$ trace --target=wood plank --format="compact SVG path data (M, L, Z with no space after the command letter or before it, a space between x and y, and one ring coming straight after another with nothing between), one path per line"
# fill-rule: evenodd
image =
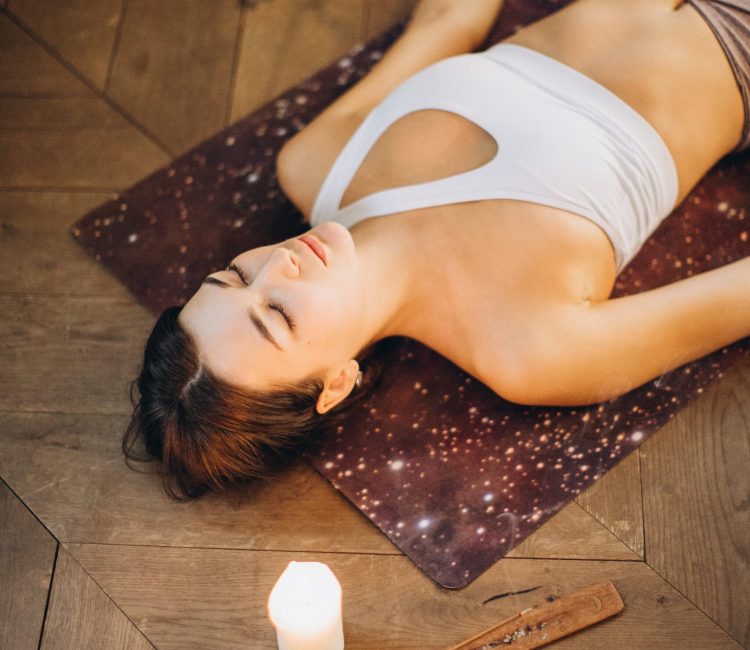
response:
M638 562L544 561L545 572L533 568L539 561L503 560L478 580L484 592L447 592L435 587L375 527L307 466L300 466L236 508L218 498L187 506L165 502L156 481L125 469L116 447L129 409L125 389L131 374L127 362L136 366L141 344L134 342L134 329L151 327L140 308L116 294L113 300L90 300L109 284L120 287L98 268L81 285L62 285L87 267L65 251L55 267L55 215L48 211L64 194L37 194L34 201L13 203L21 192L0 194L0 209L16 205L9 221L18 231L0 238L0 268L17 263L16 279L29 283L19 290L46 295L24 304L25 296L2 296L0 365L11 368L17 382L4 382L2 408L49 408L73 413L0 413L0 471L63 540L292 550L282 560L277 553L223 550L232 557L209 577L199 563L208 557L190 556L190 563L180 561L165 570L183 571L166 576L165 600L182 574L188 582L186 600L195 599L213 576L208 594L218 599L224 574L231 578L239 565L243 577L253 571L265 574L255 614L242 614L228 622L231 630L259 628L266 621L262 601L288 559L328 559L331 549L381 555L336 555L337 558L355 558L357 568L345 586L345 607L354 601L357 617L344 620L358 647L442 647L446 642L458 641L522 608L517 605L530 594L478 605L493 593L533 586L528 578L560 579L560 594L568 591L575 577L581 587L595 580L591 565L610 579L613 566L629 566L623 571L633 588L626 594L626 614L636 611L635 620L610 637L608 624L567 640L561 647L739 647L710 621ZM747 484L747 372L740 376L744 383L710 400L710 409L690 416L690 435L697 439L682 449L684 430L680 429L660 450L645 491L650 504L648 561L728 630L747 628L747 537L736 537L749 528L742 506ZM0 91L19 95L0 100L0 125L6 128L0 147L16 156L7 167L20 183L71 184L71 187L96 187L111 171L98 177L88 169L101 164L98 149L109 146L108 157L120 164L117 148L128 151L134 130L122 129L122 141L112 142L108 134L118 130L118 115L8 18L0 15ZM574 521L583 520L592 532L592 519L570 505L535 535L529 553L565 557L578 553ZM289 34L301 33L309 57L326 47L310 42L321 34L335 41L354 31L353 11L341 24L349 27L289 26ZM156 588L142 608L159 615L171 639L178 639L193 602L184 613L173 607L163 615ZM618 508L632 519L632 507L599 497L605 506L581 499L617 535ZM224 615L214 600L199 611L198 638L222 624ZM283 24L269 23L248 46L259 57ZM127 573L128 554L113 573L113 581L130 581L130 595L149 575ZM72 620L77 625L95 615L60 601L57 621ZM376 29L373 0L367 0L359 27L364 38ZM52 266L28 280L19 277L39 267L27 265L20 252L30 250L30 257ZM694 597L694 591L728 611L729 624ZM680 482L669 482L660 469L670 463L682 464ZM131 174L118 187L124 187L166 160L144 164L145 171ZM258 556L249 569L236 561L236 552ZM76 582L103 595L78 567ZM268 624L259 643L274 647L273 632ZM297 56L280 40L290 72ZM72 146L74 171L67 170L71 154L58 155L58 147ZM277 61L267 57L264 72L271 81ZM717 453L722 443L728 468L722 475ZM422 623L428 630L427 640L412 641ZM379 12L393 8L397 0L378 1ZM115 415L77 415L78 410L113 412ZM516 603L506 610L488 608L513 599ZM701 468L701 453L718 458ZM44 140L45 130L69 135ZM30 93L51 93L66 97L26 97ZM141 170L138 153L126 164ZM459 595L475 593L462 609ZM51 647L68 639L48 636ZM257 3L265 11L279 1ZM686 525L700 527L682 537ZM25 620L28 629L40 632L35 623ZM476 611L492 613L481 620ZM603 553L595 542L591 553ZM256 10L244 11L248 21Z
M40 639L47 601L47 597L57 549L57 542L13 493L1 479L0 482L0 580L0 635L0 647L17 650L36 649Z
M84 650L105 648L115 650L146 650L154 647L148 641L115 605L63 547L60 550L53 583L49 610L41 646L43 650L67 649L74 648Z
M625 544L575 502L571 502L508 554L508 557L530 558L607 559L616 560L637 560L638 556Z
M146 336L153 323L153 317L131 301L119 301L101 298L19 295L0 295L0 366L5 370L0 376L0 408L5 410L113 413L129 413L128 385L136 375Z
M165 153L103 100L90 93L84 97L20 97L0 98L0 149L5 153L0 159L0 186L8 187L99 188L110 190L124 189L169 160Z
M109 95L176 152L187 150L223 127L229 98L233 59L240 15L237 0L214 0L210 2L185 2L181 0L129 0L123 20L120 42L115 56L109 90Z
M0 18L0 93L41 93L90 94L88 87L73 75L61 64L52 57L29 36L14 23L7 15L3 14Z
M302 0L275 0L271 2L261 2L246 11L243 21L239 57L231 110L232 123L323 67L364 39L364 0Z
M6 432L0 443L0 473L60 540L110 543L239 548L390 553L402 554L375 525L303 461L259 490L245 490L237 507L221 497L208 497L190 505L170 503L164 496L157 478L127 469L118 444L128 417L69 414L0 413L0 430ZM577 505L572 503L510 554L515 557L636 559L632 552Z
M122 4L122 0L99 0L95 3L88 0L69 0L51 3L46 0L13 0L12 13L16 16L71 64L75 67L97 87L101 89L105 87L108 66L113 47Z
M647 562L746 647L750 646L750 511L748 504L750 482L750 358L746 358L707 393L643 446L642 461Z
M215 549L186 549L82 544L69 546L71 553L135 624L160 648L250 647L276 648L275 633L265 614L269 591L289 561L322 561L329 565L342 585L344 631L347 648L390 649L441 648L461 641L550 596L557 597L601 581L612 580L626 605L623 614L562 641L559 648L625 648L738 649L738 644L643 563L505 559L463 590L447 590L436 586L404 557L362 554L265 552ZM481 604L493 595L535 588L539 589Z
M644 554L643 516L639 460L638 453L634 451L578 497L576 502L637 554L641 559Z
M400 554L399 550L365 517L304 462L283 476L263 487L238 493L239 504L212 495L192 504L172 503L164 495L157 477L130 470L125 465L119 446L127 420L124 416L0 413L0 473L57 537L64 541L86 541L117 544L146 544L184 546L203 545L234 548L282 548L315 551L329 550Z
M0 293L32 293L40 295L92 296L107 297L117 300L132 300L128 291L89 256L84 251L69 234L68 228L77 218L113 197L114 195L94 192L86 193L0 191L0 212L2 219L0 234Z
M6 131L50 131L91 129L93 123L101 128L112 129L122 128L123 124L122 117L103 102L96 100L95 94L91 93L85 96L34 96L30 97L14 96L0 97L0 125Z

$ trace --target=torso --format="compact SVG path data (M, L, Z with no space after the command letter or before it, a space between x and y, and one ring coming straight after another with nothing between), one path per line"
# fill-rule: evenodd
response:
M597 301L607 299L615 279L614 257L608 238L596 224L569 212L536 204L500 199L421 209L381 218L424 223L423 243L434 248L446 300L436 301L431 319L439 324L424 342L491 385L476 359L492 362L493 351L508 348L520 336L527 336L530 324L544 318L544 307L554 301ZM735 146L742 130L743 106L728 61L709 27L688 3L674 10L675 0L580 0L515 34L505 41L534 49L572 67L615 93L645 118L662 137L674 158L679 182L678 203L716 161ZM424 110L404 116L388 128L368 154L343 196L342 207L377 190L431 180L477 167L493 156L496 146L491 136L460 116L445 112ZM321 167L309 181L319 189L331 164L359 122L343 124L327 150L318 151ZM428 136L436 130L450 135L437 143ZM312 205L298 206L309 217Z
M743 121L742 100L729 64L719 42L701 16L686 2L673 10L680 0L579 0L564 9L518 32L505 41L534 49L574 68L612 91L643 116L661 135L675 159L680 185L679 202L715 162L739 142Z

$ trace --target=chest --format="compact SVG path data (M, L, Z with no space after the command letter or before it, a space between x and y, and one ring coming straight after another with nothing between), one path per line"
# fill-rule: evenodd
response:
M421 225L421 234L415 238L415 244L430 250L430 262L423 272L430 275L432 286L427 299L421 306L424 322L430 326L409 334L438 351L457 365L478 376L480 367L485 367L490 359L503 358L549 319L544 315L561 303L602 300L608 296L614 280L614 265L606 236L584 219L561 210L543 209L529 203L504 200L465 204L459 217L453 205L384 217L389 220L407 219Z
M442 179L478 168L487 163L498 153L499 145L493 136L473 122L455 113L443 110L423 109L406 114L391 124L376 141L355 173L343 194L339 208L344 208L359 199L382 190L418 184Z
M505 41L537 50L579 71L616 94L639 113L656 129L673 155L679 179L679 202L702 175L737 141L742 125L742 105L730 67L710 28L687 2L676 11L666 2L639 2L636 8L599 0L581 0L524 29ZM337 208L342 208L379 191L438 180L483 166L504 147L490 133L458 114L440 110L418 110L398 118L377 138L347 185ZM359 123L356 119L349 124L342 124L337 136L317 146L320 164L307 175L308 196L315 198L328 170ZM703 136L698 143L693 136L695 124L700 124Z

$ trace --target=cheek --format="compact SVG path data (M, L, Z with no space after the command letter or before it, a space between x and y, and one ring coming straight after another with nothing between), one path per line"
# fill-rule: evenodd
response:
M315 339L330 337L345 329L353 316L351 292L348 287L336 286L319 286L305 293L303 302L300 306L300 317L305 317L306 333L306 338Z
M309 319L310 324L316 327L329 329L338 322L343 311L342 298L341 294L334 292L315 291L306 296L304 311Z

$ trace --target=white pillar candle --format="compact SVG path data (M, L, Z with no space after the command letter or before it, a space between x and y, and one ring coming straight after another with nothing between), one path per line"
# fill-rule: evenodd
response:
M325 564L318 562L301 562L291 561L274 586L269 597L268 606L269 617L276 630L279 650L344 650L344 641L342 619L342 593L340 585L330 568Z

